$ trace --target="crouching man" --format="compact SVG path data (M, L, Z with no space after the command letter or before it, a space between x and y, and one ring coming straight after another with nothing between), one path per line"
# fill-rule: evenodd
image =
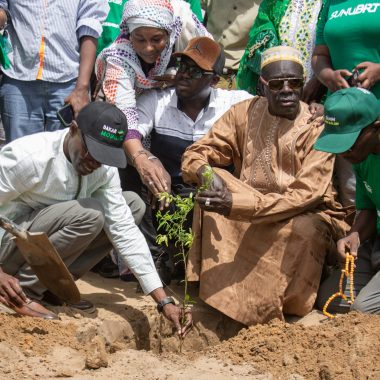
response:
M175 324L180 335L187 329L180 327L180 310L171 298L166 296L145 240L135 223L122 192L117 167L126 167L126 159L122 146L128 128L126 118L118 108L107 103L95 102L84 107L68 129L31 135L18 139L7 145L0 152L0 213L17 223L30 232L45 232L75 279L80 278L110 251L113 247L139 280L144 293L152 296L166 317ZM54 318L51 313L45 312L37 302L46 296L46 289L26 262L7 232L1 239L0 268L0 300L10 306L16 306L22 314ZM83 300L77 307L83 309L89 305ZM35 300L24 307L27 298Z
M355 265L353 291L356 298L352 305L339 298L334 299L329 306L329 312L347 312L351 309L367 313L380 314L380 168L380 103L371 92L360 88L350 88L338 91L329 97L325 104L325 128L315 145L315 149L339 155L353 165L356 176L356 208L358 213L351 229L347 236L338 241L337 246L340 259L344 262L348 252L356 257ZM318 307L322 308L329 297L338 290L341 270L337 269L322 283L318 296ZM344 282L344 292L350 300L350 282Z

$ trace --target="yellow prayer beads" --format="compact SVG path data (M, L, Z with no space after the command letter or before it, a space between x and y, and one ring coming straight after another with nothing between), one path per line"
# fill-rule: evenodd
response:
M334 293L326 302L323 308L323 314L331 319L335 317L335 316L327 311L329 305L335 298L340 297L346 301L351 305L354 301L354 263L355 257L349 254L346 257L345 267L342 271L339 283L339 292ZM344 277L349 278L350 284L350 298L349 300L343 291L343 283Z

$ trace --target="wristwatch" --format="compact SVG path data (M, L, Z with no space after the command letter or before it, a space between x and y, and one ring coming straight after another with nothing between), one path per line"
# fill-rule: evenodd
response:
M162 313L164 306L170 303L174 305L175 305L175 302L173 298L171 297L165 297L165 298L158 302L157 305L157 309L159 313Z

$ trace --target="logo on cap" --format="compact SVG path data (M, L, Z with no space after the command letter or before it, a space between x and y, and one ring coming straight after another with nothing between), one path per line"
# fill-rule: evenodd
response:
M100 133L100 137L101 136L111 140L118 141L123 141L125 136L125 131L123 130L119 130L115 128L113 128L107 125L103 125L102 129Z
M188 51L191 50L196 50L200 53L198 54L202 54L202 53L199 47L201 45L200 41L198 42L194 45L193 45L187 49Z
M325 115L324 121L326 122L324 123L335 127L339 127L340 125L339 121L336 120L336 118L331 116Z
M355 87L356 89L366 94L371 94L371 92L363 88L357 87Z

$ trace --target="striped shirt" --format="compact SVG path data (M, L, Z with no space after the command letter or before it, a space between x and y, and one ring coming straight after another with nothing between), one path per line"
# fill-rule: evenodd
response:
M162 286L145 239L135 223L130 210L122 194L118 172L116 168L103 165L92 173L86 176L79 177L63 152L63 143L69 128L60 131L39 133L20 138L4 146L0 152L0 214L14 220L23 215L30 214L33 210L45 208L56 203L85 198L95 198L103 205L105 221L104 229L112 244L117 251L121 260L131 269L139 281L145 294L149 293ZM0 227L0 243L4 232Z
M178 98L174 88L163 90L154 90L143 93L137 100L137 107L139 119L137 130L131 131L130 136L134 135L137 137L146 137L150 135L151 139L150 151L160 159L165 168L171 176L173 184L182 184L181 163L181 158L186 148L205 135L218 119L235 104L252 97L252 95L245 91L231 91L212 88L208 105L199 113L195 121L194 121L178 108Z
M102 23L106 18L109 8L107 0L0 0L0 7L7 12L9 20L7 29L12 47L12 51L9 55L11 67L3 72L8 76L15 79L28 81L38 79L46 81L63 83L78 78L80 38L84 36L99 38L102 31Z

